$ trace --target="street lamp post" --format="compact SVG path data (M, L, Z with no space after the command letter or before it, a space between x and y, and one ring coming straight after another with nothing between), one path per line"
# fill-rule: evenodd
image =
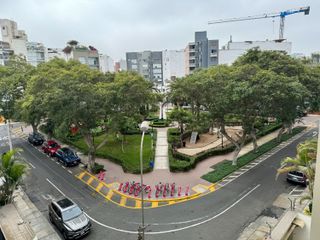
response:
M142 188L141 195L141 217L142 223L141 221L142 226L138 229L139 238L137 239L141 239L144 240L145 225L144 220L144 200L143 181L143 144L145 132L148 131L149 127L149 123L147 121L143 121L140 126L140 130L142 131L141 143L140 148L140 170L141 190ZM142 238L140 238L140 233L141 235Z

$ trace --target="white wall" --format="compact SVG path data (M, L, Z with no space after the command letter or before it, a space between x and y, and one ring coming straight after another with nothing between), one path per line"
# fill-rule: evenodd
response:
M106 55L99 55L99 61L100 71L104 73L108 72L112 72L116 71L114 69L114 61L110 56Z
M163 70L163 78L165 82L169 82L173 76L176 77L181 77L185 76L185 54L184 50L165 50L162 52Z
M27 41L24 39L12 39L12 41L10 45L11 49L15 52L13 53L17 55L22 55L26 57L27 55L27 49L26 45Z
M284 51L288 53L289 55L291 54L292 44L291 42L285 42L265 41L248 41L244 42L230 42L225 46L221 49L219 51L219 64L225 64L230 65L240 56L246 53L247 50L257 47L262 51L267 50Z

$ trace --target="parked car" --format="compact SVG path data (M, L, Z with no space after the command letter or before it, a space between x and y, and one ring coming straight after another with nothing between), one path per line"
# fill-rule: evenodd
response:
M287 181L290 182L296 183L299 184L306 186L307 186L308 182L308 181L304 173L297 171L290 171L287 175Z
M81 161L81 160L77 154L69 148L66 147L58 149L55 153L55 155L58 159L60 161L66 166L73 166L78 165Z
M47 141L43 143L42 149L44 152L45 153L51 156L55 156L56 151L62 147L55 141L53 140L47 140Z
M28 141L32 144L36 146L38 146L42 145L45 140L43 136L44 135L40 135L42 134L35 132L31 132L33 133L30 133L28 137Z
M56 201L51 201L48 207L49 209L49 219L61 232L65 240L66 239L76 239L81 237L89 233L91 229L91 222L80 207L69 198L63 198Z

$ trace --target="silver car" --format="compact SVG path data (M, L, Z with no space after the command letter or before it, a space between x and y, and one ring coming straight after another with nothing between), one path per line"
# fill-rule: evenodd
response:
M52 223L60 230L62 234L65 239L76 239L81 237L89 233L91 229L91 222L78 205L68 198L64 198L56 201L52 201L49 205L49 218Z

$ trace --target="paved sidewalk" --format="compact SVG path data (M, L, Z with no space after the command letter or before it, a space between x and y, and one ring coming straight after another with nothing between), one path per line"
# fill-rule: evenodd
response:
M157 138L155 154L154 170L168 170L169 168L168 151L168 147L167 132L168 128L157 128Z
M15 191L14 203L1 207L0 212L0 224L2 228L6 235L7 239L27 240L31 239L48 240L60 240L59 236L54 229L54 228L43 215L34 205L23 191L19 190Z

